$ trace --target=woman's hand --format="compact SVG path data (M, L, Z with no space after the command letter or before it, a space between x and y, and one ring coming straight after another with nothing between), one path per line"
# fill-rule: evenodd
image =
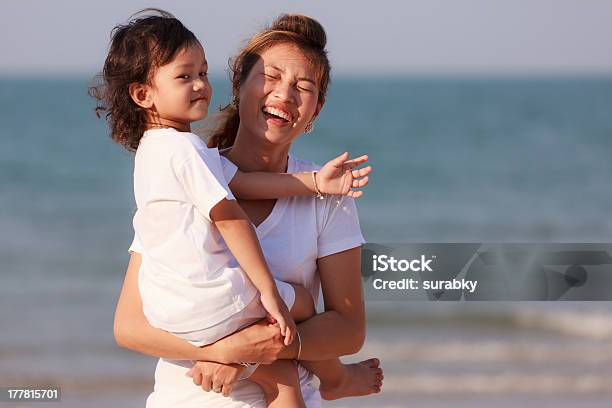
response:
M368 175L372 170L371 166L358 169L354 168L368 161L368 156L364 155L348 161L350 153L346 152L328 162L315 174L317 186L322 194L347 195L354 198L362 197L363 192L354 189L365 187L368 183Z
M186 375L192 377L194 384L201 386L203 390L208 392L212 390L214 392L221 393L225 396L229 396L234 384L247 367L237 364L230 364L228 365L214 362L202 361L197 361Z
M256 362L266 364L270 364L278 359L281 353L297 355L296 341L289 346L284 346L284 338L281 334L278 326L271 324L263 319L254 324L218 341L212 345L207 347L213 347L218 350L222 350L223 356L223 361L232 362Z

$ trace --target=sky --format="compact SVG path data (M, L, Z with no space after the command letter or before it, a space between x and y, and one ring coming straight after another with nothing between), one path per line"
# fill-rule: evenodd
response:
M131 14L145 7L158 7L170 11L195 33L204 45L212 74L225 74L228 60L247 38L283 12L299 12L312 16L322 23L328 33L328 48L334 74L391 75L612 75L612 0L498 0L312 1L244 1L216 0L146 1L2 0L0 7L2 19L0 27L0 75L21 76L54 76L91 75L99 70L104 60L113 26L125 22Z

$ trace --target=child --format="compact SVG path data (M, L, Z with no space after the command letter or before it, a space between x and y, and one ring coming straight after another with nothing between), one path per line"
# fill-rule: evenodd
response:
M315 314L311 295L303 288L274 280L268 268L251 222L234 199L232 191L244 198L274 198L302 194L345 194L357 197L362 193L351 189L365 186L370 168L352 170L367 159L366 155L349 161L346 153L327 163L319 172L296 174L241 173L226 161L222 162L216 149L209 149L190 129L191 122L203 119L207 114L211 91L207 78L207 64L203 48L194 35L169 13L158 11L160 15L140 18L114 29L110 49L103 70L103 85L91 89L91 94L103 103L97 109L98 114L106 111L114 140L135 151L134 190L138 209L134 217L135 243L141 247L142 259L139 280L144 312L151 324L199 345L209 344L267 315L278 324L288 346L297 334L294 318L303 320ZM269 387L282 381L273 380L295 369L289 361L278 361L271 365L259 367L251 378L263 387L270 407L291 407L304 406L297 380L289 387Z

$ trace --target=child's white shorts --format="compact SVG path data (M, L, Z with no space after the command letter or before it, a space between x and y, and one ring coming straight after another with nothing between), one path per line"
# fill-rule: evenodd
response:
M259 295L256 295L252 301L239 312L222 321L216 325L205 329L190 332L176 333L172 333L177 336L186 340L199 347L205 345L213 343L220 339L254 323L266 316L266 311L261 303ZM291 284L274 279L281 297L290 311L295 301L295 290ZM238 379L248 378L257 368L258 364L253 364L246 369Z
M235 314L213 326L208 328L195 331L179 333L172 333L177 336L186 340L199 347L205 345L213 343L222 338L250 325L266 316L266 312L260 300L258 294L247 306ZM279 294L290 311L295 301L295 290L291 284L281 281L275 279Z

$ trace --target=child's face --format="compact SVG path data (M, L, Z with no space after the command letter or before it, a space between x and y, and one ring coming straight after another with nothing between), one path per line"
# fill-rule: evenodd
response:
M198 44L194 44L180 51L172 61L162 66L157 68L152 79L151 98L153 105L152 112L154 116L153 121L179 128L185 127L181 130L189 130L190 123L202 119L207 116L212 90L207 77L208 66L203 48Z

